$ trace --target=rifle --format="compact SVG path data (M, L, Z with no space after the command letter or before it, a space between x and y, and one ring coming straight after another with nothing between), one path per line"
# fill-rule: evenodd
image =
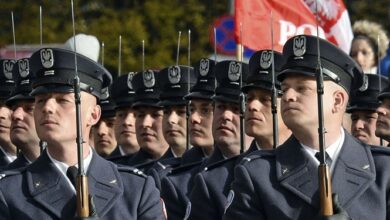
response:
M243 81L243 66L242 68L243 63L243 59L244 49L242 37L242 23L240 23L240 37L241 45L239 46L240 48L240 53L241 69L241 73L239 85L240 89L239 102L240 100L240 154L244 153L245 149L245 135L244 126L245 120L244 122L245 104L245 95L242 91Z
M320 205L321 209L321 214L324 216L329 216L333 215L333 205L332 198L331 181L329 173L329 168L325 161L326 161L325 143L324 137L325 131L324 125L323 106L324 83L323 82L323 74L320 56L319 38L318 15L318 9L317 7L318 1L316 1L316 11L317 33L317 54L318 52L317 61L317 72L316 76L317 90L318 112L318 116L319 126L318 131L319 137L320 163L318 168L319 180Z
M190 102L191 101L187 100L186 107L186 146L186 151L188 151L190 147L190 125L189 127L190 119ZM188 83L187 94L191 93L190 92L190 69L191 65L190 61L191 43L191 30L188 30L188 68L187 73Z
M273 148L275 149L278 145L278 139L279 135L278 128L278 124L277 105L277 90L275 85L276 81L275 70L274 54L273 35L273 15L271 10L271 19L270 23L271 27L271 41L272 61L272 67L271 71L272 77L271 85L272 83L271 92L272 93L271 100L271 107L273 119Z
M74 91L76 110L76 119L77 135L76 139L78 156L78 168L76 188L77 202L77 217L81 218L85 217L89 217L89 199L88 180L84 170L83 157L83 144L81 118L81 102L80 83L80 79L78 75L77 62L76 40L75 33L74 10L73 0L71 0L72 17L72 21L74 42L74 50L75 70L74 87Z

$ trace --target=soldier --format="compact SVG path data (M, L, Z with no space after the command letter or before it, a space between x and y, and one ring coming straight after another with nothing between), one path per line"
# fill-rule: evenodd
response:
M24 169L3 172L0 184L0 219L73 219L76 208L76 201L75 188L72 182L72 178L67 175L77 162L76 125L75 95L73 89L73 84L75 73L74 53L66 50L51 48L44 48L32 54L30 66L36 78L32 85L32 94L35 98L35 104L34 115L37 132L40 139L47 142L47 147L44 153L32 164ZM107 87L111 81L111 77L107 70L95 62L81 55L77 55L78 73L80 77L81 101L81 129L85 138L83 151L84 169L89 179L88 183L89 191L95 202L97 215L102 219L163 219L163 208L153 179L131 168L120 168L96 154L87 142L91 127L100 119L100 107L96 104L101 95L101 89Z
M380 100L380 105L377 109L376 111L378 115L377 121L376 122L376 126L375 135L378 137L383 139L389 143L390 143L390 85L383 89L378 96L379 102Z
M366 144L380 146L380 138L375 135L376 126L376 122L378 117L378 113L376 111L380 104L377 98L380 92L380 89L388 86L387 78L379 75L373 74L367 74L365 77L367 81L366 82L363 87L358 90L351 93L351 97L347 108L347 112L351 114L351 134L356 138Z
M110 156L111 160L116 163L126 163L133 155L139 151L140 147L136 139L135 122L134 110L132 106L135 94L131 81L135 73L130 71L127 75L122 75L116 79L111 87L111 92L112 98L115 103L115 114L116 118L115 123L115 136L118 142L118 146Z
M101 108L101 117L98 122L94 127L93 125L92 131L94 139L94 147L97 153L101 156L105 158L109 157L117 147L117 140L115 134L114 126L116 118L115 115L115 106L111 97L109 93L109 88L105 88L102 92L107 97L103 97L99 100L99 104Z
M253 54L249 61L249 75L246 81L246 85L242 89L243 92L247 94L247 101L245 115L245 131L247 135L256 138L251 144L258 149L271 149L274 147L273 138L273 118L271 106L272 106L272 56L274 57L275 71L275 76L279 73L284 62L282 54L275 51L273 52L269 50L261 50ZM279 144L283 143L291 135L291 131L287 128L281 119L280 109L277 110L278 124L278 132L277 136ZM278 107L280 105L280 83L275 79L275 87L278 96L276 102Z
M287 61L278 77L281 83L282 95L281 107L283 121L291 130L293 134L288 140L274 151L262 152L256 152L246 158L235 170L235 179L232 185L232 193L231 205L227 209L224 219L350 219L380 219L386 219L389 199L387 191L390 184L390 176L387 171L390 164L388 158L390 151L360 143L342 128L342 119L347 106L350 92L362 86L363 73L356 63L346 54L330 42L307 35L298 35L288 40L283 49L283 54ZM330 168L332 187L332 192L338 194L339 203L335 197L333 201L334 216L320 216L320 208L318 170L318 161L315 155L319 148L317 90L316 75L319 57L324 76L323 111L324 115L325 141L325 147ZM367 207L367 203L376 205Z
M167 176L161 180L161 195L165 202L168 216L169 220L182 219L185 217L186 205L189 201L188 194L192 188L192 177L202 169L203 160L207 158L212 153L213 149L214 140L212 136L212 131L211 127L213 115L213 107L211 98L214 94L215 84L215 78L214 71L215 61L207 59L201 59L195 66L195 73L197 76L196 84L192 87L190 93L185 98L190 101L190 115L189 119L190 141L192 148L183 154L180 167L176 168L169 172Z
M156 79L158 74L156 71L150 70L146 70L146 71L138 73L133 77L132 82L135 94L132 106L135 112L136 121L135 122L136 135L140 148L139 152L127 161L127 165L134 166L146 171L154 164L154 161L159 159L166 153L169 148L168 144L164 138L162 130L163 109L159 104L159 97L161 92L161 88Z
M164 69L159 72L159 82L162 86L162 92L160 95L160 104L163 108L164 112L163 121L163 131L164 137L170 147L170 153L175 157L181 157L186 150L186 130L187 126L186 119L186 108L187 102L184 98L184 96L188 95L189 88L195 84L196 78L194 75L192 67L182 66L171 66Z
M186 66L171 66L161 70L159 73L158 80L162 88L159 105L163 107L163 118L162 129L164 137L169 146L169 148L165 154L155 163L149 171L149 174L153 176L156 182L157 187L161 190L161 181L171 169L180 165L182 156L186 150L187 142L187 123L186 119L187 107L187 100L184 99L184 96L188 95L191 86L195 85L196 78L193 72L193 68Z
M36 132L33 113L35 105L34 102L34 97L30 95L31 89L32 91L31 85L33 78L33 74L30 73L29 62L28 57L17 61L13 69L13 78L15 82L15 87L11 94L11 96L7 99L6 104L12 111L11 120L11 130L10 137L12 142L20 151L16 160L9 164L6 169L14 169L26 166L37 159L40 154L40 141Z
M244 83L248 73L247 64L235 61L223 61L217 63L214 70L218 84L215 90L215 96L213 96L214 104L214 114L212 128L213 138L214 136L215 147L213 155L221 155L222 159L218 162L206 166L203 171L199 173L195 176L193 189L190 195L190 203L188 203L186 214L190 214L189 219L221 219L223 214L225 203L233 176L233 169L235 165L240 159L240 148L241 150L240 136L246 134L240 134L240 108L239 104L240 86L240 76ZM258 149L253 147L246 152L251 152Z
M16 152L17 150L15 145L11 142L10 137L10 133L11 117L12 111L6 106L5 102L11 93L11 92L14 87L14 82L12 78L12 72L15 61L11 60L4 59L6 60L0 60L0 68L1 66L0 73L0 169L6 166L16 159Z

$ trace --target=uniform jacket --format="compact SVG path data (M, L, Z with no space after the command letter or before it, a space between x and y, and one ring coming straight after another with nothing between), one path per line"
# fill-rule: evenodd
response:
M5 153L1 150L0 151L0 168L4 168L10 164L10 162L7 157Z
M183 154L182 158L181 165L182 166L186 164L190 164L198 162L203 160L206 156L203 151L202 148L195 146L193 147Z
M148 175L152 176L155 181L156 185L156 186L160 191L161 189L161 180L168 174L171 169L178 167L181 163L181 157L175 157L170 147L165 154L158 160L154 162L152 166L147 172Z
M148 163L153 162L155 161L151 155L142 149L141 149L131 157L128 158L123 164L128 166L137 167L137 169L140 165L142 167L143 165Z
M118 157L123 156L120 151L119 145L114 149L115 150L111 152L111 154L107 157L109 158L114 157Z
M117 164L127 165L129 160L131 160L131 158L137 153L125 155L121 155L121 153L118 145L114 150L106 159Z
M189 194L193 186L193 177L205 167L210 164L215 163L223 159L222 154L217 148L209 159L202 159L191 163L187 162L183 165L170 171L166 177L162 179L161 184L161 195L164 200L166 207L169 220L180 220L184 218L186 212L186 208L189 201ZM201 149L194 147L183 155L183 160L186 154L187 156L191 155L200 155ZM202 153L204 155L202 150L201 154ZM193 151L190 153L188 152Z
M0 176L4 177L0 181L0 219L26 220L33 219L72 219L75 214L76 206L76 196L62 174L60 172L51 161L45 151L36 161L24 169L7 171ZM88 178L89 193L93 196L98 215L101 220L106 219L164 219L159 194L151 177L147 177L133 169L129 168L119 168L114 164L100 157L94 152L87 174Z
M237 166L235 172L235 180L232 185L232 201L223 219L301 219L305 220L313 219L319 212L318 175L318 168L293 135L282 145L272 153L266 152L256 152L244 159L241 165ZM360 143L345 131L345 139L334 168L332 175L332 192L338 194L342 206L352 219L372 219L379 220L390 219L389 205L390 179L390 153L389 149L369 146Z
M241 159L244 156L252 152L258 150L254 140L250 147L243 155L239 155L207 166L202 172L198 173L194 179L194 185L190 194L191 208L187 207L190 211L189 219L211 219L209 220L221 219L223 215L227 197L234 177L234 168Z
M29 165L29 163L25 157L21 152L18 156L12 163L8 164L4 170L16 169L24 167L28 165Z

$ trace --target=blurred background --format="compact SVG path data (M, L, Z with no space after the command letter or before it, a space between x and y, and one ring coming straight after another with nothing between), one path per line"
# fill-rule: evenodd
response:
M191 29L191 62L195 62L201 58L213 56L214 46L213 27L217 27L217 50L219 56L234 56L236 48L233 31L233 11L234 0L95 0L75 0L76 32L94 35L104 44L104 66L116 77L118 69L118 53L119 35L122 35L122 74L132 71L140 71L142 67L142 40L145 40L145 67L155 69L175 64L178 32L182 30L179 64L187 65L188 30ZM14 58L11 19L11 11L14 11L15 31L17 50L17 54L19 58L27 56L40 47L39 9L42 5L43 27L43 45L62 45L72 34L70 0L0 0L0 58ZM384 26L388 34L390 29L390 0L344 0L345 4L349 12L351 23L357 20L364 19L376 22Z

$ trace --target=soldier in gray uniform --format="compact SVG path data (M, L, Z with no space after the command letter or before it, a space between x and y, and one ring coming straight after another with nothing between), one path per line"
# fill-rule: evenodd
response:
M375 133L376 136L381 138L389 143L390 143L390 85L386 86L388 87L384 87L384 89L380 92L378 96L378 100L380 101L380 105L379 106L376 110L378 117L376 124L376 128Z
M167 152L158 160L157 160L148 173L154 177L157 187L161 190L161 179L165 177L168 172L181 164L181 156L185 153L187 145L187 120L186 122L187 104L188 100L184 99L191 87L195 84L196 78L193 72L193 68L186 66L171 66L160 70L158 77L159 84L161 85L162 91L160 95L160 101L158 104L163 107L164 115L163 113L162 129L164 138L169 145Z
M222 61L216 64L214 71L218 84L215 90L215 95L213 96L214 104L214 113L212 129L215 145L214 152L210 159L215 155L219 155L223 158L221 160L205 167L203 171L199 173L195 176L193 189L190 194L190 202L187 206L187 217L189 213L189 219L221 219L222 217L227 196L230 188L230 184L233 179L233 170L235 165L240 159L240 148L241 150L240 136L246 134L240 134L240 108L239 104L240 86L240 76L244 84L248 74L248 65L237 61ZM257 150L255 146L246 151L251 152Z
M159 105L161 90L161 85L159 84L157 79L158 75L158 71L148 70L138 73L132 78L132 83L135 93L132 108L134 109L136 118L135 125L137 140L141 150L128 160L127 165L135 166L140 169L144 170L146 172L153 166L155 161L161 158L168 152L169 146L164 137L162 129L163 111L162 106Z
M130 71L128 74L118 77L114 82L110 89L113 100L115 104L115 113L116 117L115 124L115 134L118 144L116 148L109 157L110 157L113 162L120 163L126 163L125 161L129 160L132 156L138 152L140 148L136 138L135 123L135 112L132 106L134 99L135 93L131 82L135 73Z
M116 114L115 109L115 105L112 99L108 88L104 88L102 92L103 96L99 101L99 104L101 108L101 117L98 123L92 128L92 132L94 140L93 142L95 146L94 147L97 153L101 156L105 158L109 157L113 152L118 149L117 146L117 139L116 139L114 126L116 118L115 115Z
M12 73L14 65L16 62L15 60L5 59L0 61L0 68L1 66L0 73L0 169L5 167L9 164L16 159L17 155L16 156L17 151L16 146L11 142L10 137L11 113L13 112L6 106L5 101L10 95L14 87L14 82L12 78Z
M161 195L165 202L169 220L182 219L185 215L186 205L189 201L189 197L193 184L193 178L198 172L202 170L202 167L208 165L205 161L212 152L213 148L214 140L212 136L212 131L213 105L211 97L213 96L216 83L214 72L215 61L203 58L195 66L195 73L197 76L196 84L191 89L191 93L184 97L190 101L190 106L191 110L189 119L190 133L190 140L192 148L183 154L180 166L172 170L161 182ZM213 161L208 161L212 163Z
M274 70L276 75L279 73L284 63L284 59L281 53L269 50L262 50L254 53L249 61L249 74L245 86L241 89L246 95L247 102L245 112L245 133L249 136L255 137L252 143L252 146L260 150L265 149L271 149L274 147L273 138L273 125L272 102L272 58L273 56L275 66ZM280 88L280 83L275 79L276 98L278 123L278 132L277 137L279 145L283 143L291 134L290 130L285 125L281 119L280 108L280 97L281 93Z
M43 48L33 54L30 59L31 70L36 77L32 85L32 94L35 98L35 104L34 115L37 132L40 139L47 142L47 148L35 162L23 169L8 171L1 174L0 189L0 219L73 219L76 211L76 197L74 180L69 171L74 170L77 163L76 124L75 95L73 89L73 85L75 73L75 60L74 53L66 50L51 48ZM89 145L88 140L91 127L100 119L100 107L96 104L101 95L101 90L109 85L112 79L108 71L95 62L81 55L77 55L78 74L80 78L81 100L81 129L84 137L83 160L84 168L88 181L89 193L94 200L96 213L100 219L164 219L163 212L163 207L159 197L159 193L152 178L144 175L140 172L131 168L121 168L97 155Z
M13 111L11 117L11 131L10 135L12 143L18 147L19 151L17 159L7 166L6 169L14 169L26 166L35 160L40 154L40 140L36 132L33 112L35 106L34 101L34 97L30 95L32 89L31 84L33 80L33 75L30 71L28 58L24 58L17 61L13 69L13 78L15 82L15 87L10 96L6 102L7 106Z
M307 35L298 35L288 40L284 46L283 53L286 59L286 63L278 77L280 81L283 94L281 103L282 117L285 123L291 130L293 134L286 142L271 152L260 151L253 153L245 158L241 164L236 167L234 181L232 185L232 195L231 203L226 212L224 219L357 219L388 219L390 214L387 208L389 203L388 190L390 186L389 160L390 150L360 143L342 128L342 119L347 106L350 92L361 87L363 83L363 73L356 63L346 54L330 42ZM334 215L327 217L320 215L318 168L319 163L315 155L319 150L317 91L316 76L319 57L324 76L324 90L323 101L325 137L325 145L331 176L332 192L338 195L333 201ZM319 39L319 48L316 44Z
M356 138L366 144L380 146L380 138L375 135L376 126L376 122L378 117L378 113L376 111L380 104L380 102L377 98L382 89L386 88L389 84L387 78L383 76L374 74L365 74L366 82L362 88L351 93L351 95L347 109L347 113L351 113L351 134Z

